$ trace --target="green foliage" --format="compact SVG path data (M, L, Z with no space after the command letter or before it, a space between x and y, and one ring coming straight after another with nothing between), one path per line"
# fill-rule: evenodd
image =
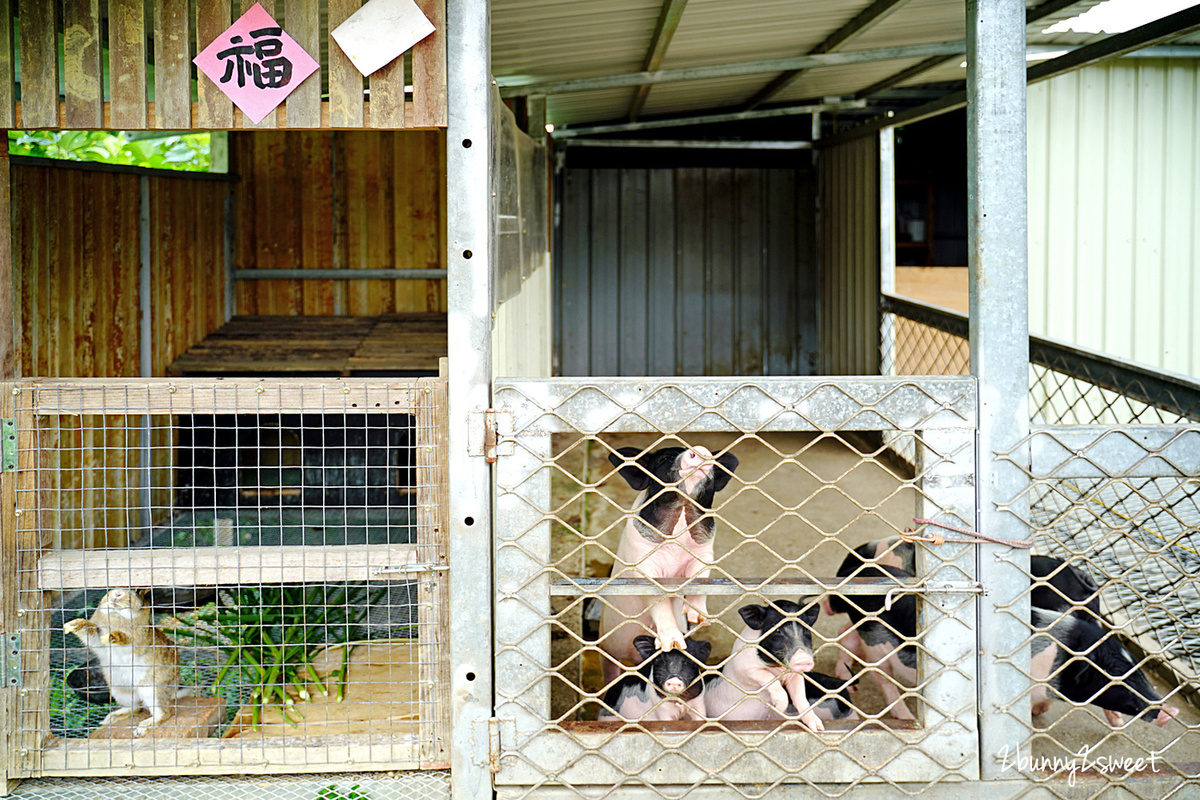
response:
M150 168L206 172L210 171L210 138L208 133L200 133L133 139L125 132L85 131L25 131L9 130L9 155L42 157L63 160L96 162Z
M330 785L320 790L317 794L318 800L369 800L369 795L364 791L359 791L361 784L355 784L349 787L348 793L344 793L335 785Z
M353 639L360 637L367 610L387 593L386 586L371 590L361 583L342 586L312 585L242 586L222 594L221 602L208 605L180 620L184 627L172 631L177 642L218 647L226 655L216 681L221 686L231 671L247 672L254 688L249 701L253 708L251 724L257 728L264 707L278 704L287 723L295 725L301 717L294 707L296 699L307 700L310 685L326 697L332 691L337 702L343 699ZM341 644L341 664L324 678L319 677L313 662L328 647Z

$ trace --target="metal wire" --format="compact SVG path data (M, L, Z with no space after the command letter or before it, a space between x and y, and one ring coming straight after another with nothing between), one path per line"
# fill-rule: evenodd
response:
M22 678L19 713L20 767L32 775L177 774L234 767L269 772L311 767L413 768L447 763L449 703L445 693L445 559L442 493L445 489L444 382L427 379L404 381L46 381L17 389Z

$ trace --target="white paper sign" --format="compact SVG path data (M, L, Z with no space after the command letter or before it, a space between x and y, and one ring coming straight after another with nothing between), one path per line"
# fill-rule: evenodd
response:
M370 0L332 32L332 36L357 69L365 76L369 75L389 63L435 30L433 25L412 0Z

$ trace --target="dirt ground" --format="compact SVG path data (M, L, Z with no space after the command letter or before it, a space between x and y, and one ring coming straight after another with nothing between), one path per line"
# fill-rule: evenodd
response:
M741 460L734 479L717 497L716 565L712 577L763 578L832 577L850 549L865 542L889 536L911 524L917 498L908 471L868 439L846 440L833 435L785 434L742 437L732 434L689 435L687 443L705 446L715 453L728 447ZM560 437L554 442L560 471L553 480L554 505L563 524L554 526L553 555L564 575L599 577L608 575L623 524L622 513L632 508L636 493L617 475L607 460L608 451L598 441ZM1057 702L1047 714L1035 718L1035 726L1051 732L1036 744L1035 753L1058 753L1054 740L1073 753L1104 739L1105 754L1141 753L1141 747L1164 747L1180 734L1182 727L1174 722L1161 729L1135 720L1115 734L1097 708L1075 709ZM573 690L572 684L597 693L603 685L598 652L580 649L582 602L556 597L561 627L553 637L553 659L563 680L553 681L552 714L561 721L594 718L596 706ZM696 635L713 643L712 665L726 657L736 634L743 626L736 609L759 598L711 596L708 604L713 621ZM832 674L837 652L836 637L846 618L820 615L813 644L818 671ZM605 435L604 442L612 448L680 445L680 440L644 435ZM885 706L873 679L860 681L854 704L868 713L878 713ZM1196 725L1200 716L1177 695L1171 702L1182 708L1179 721ZM909 707L916 711L916 697L909 697ZM1152 678L1162 692L1168 687Z

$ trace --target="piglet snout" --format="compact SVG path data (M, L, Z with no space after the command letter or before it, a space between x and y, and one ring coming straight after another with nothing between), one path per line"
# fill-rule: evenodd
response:
M791 658L789 664L792 671L797 672L808 672L813 670L815 663L811 654L806 652L797 652Z
M663 685L665 691L671 694L680 694L686 688L682 679L677 677L673 677L666 680Z
M681 458L680 464L681 472L685 474L700 468L704 466L706 461L712 461L712 455L710 451L701 446L697 446L685 452Z
M1162 727L1178 715L1180 709L1166 704L1153 721L1156 726Z

